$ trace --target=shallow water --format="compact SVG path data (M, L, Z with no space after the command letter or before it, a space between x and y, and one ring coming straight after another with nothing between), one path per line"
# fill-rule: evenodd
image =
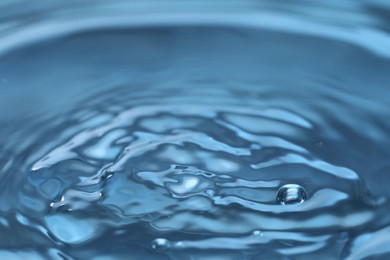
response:
M39 4L3 4L0 19L0 259L141 259L310 259L314 257L352 259L389 257L390 209L390 149L390 34L390 7L374 1L357 4L278 4L268 2L216 3L129 4L121 1L106 3L96 1L94 5L77 3Z

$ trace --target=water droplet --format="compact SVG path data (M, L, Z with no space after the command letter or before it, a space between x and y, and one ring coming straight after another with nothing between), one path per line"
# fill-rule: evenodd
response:
M154 250L159 251L165 251L169 249L170 247L170 241L164 238L157 238L152 241L151 246Z
M285 205L298 204L303 203L306 199L306 192L302 186L295 184L286 184L281 187L278 191L277 197L276 200L279 204Z

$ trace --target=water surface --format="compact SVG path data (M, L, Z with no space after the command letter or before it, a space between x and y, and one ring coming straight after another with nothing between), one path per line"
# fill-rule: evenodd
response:
M217 2L184 4L97 2L93 4L61 3L48 5L3 3L0 21L0 256L4 259L140 259L311 259L315 257L349 259L389 257L390 225L389 210L390 132L390 62L389 7L377 2L338 4L273 4L265 1L221 4Z

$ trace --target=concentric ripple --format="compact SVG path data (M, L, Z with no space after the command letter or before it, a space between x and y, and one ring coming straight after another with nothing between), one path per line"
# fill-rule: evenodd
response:
M64 11L44 9L53 16L37 16L36 21L24 25L10 24L0 27L4 43L0 48L0 79L5 93L0 98L0 109L10 112L0 116L0 193L3 198L0 202L0 258L66 259L124 259L130 256L148 259L271 259L329 257L352 259L389 255L388 243L390 196L388 187L390 131L389 82L389 49L384 48L390 41L388 33L373 25L377 20L370 16L350 15L343 25L337 20L331 23L299 15L299 9L280 10L272 5L261 4L262 18L247 4L233 14L234 4L212 15L215 9L201 17L196 10L189 18L183 13L156 16L156 20L150 21L128 15L125 10L135 12L137 5L131 8L124 4L113 5L104 16L99 4L75 26L66 11L76 7L63 5ZM61 30L50 33L50 27L60 25ZM78 14L85 14L85 6L81 6ZM375 41L364 39L369 34ZM319 17L330 15L323 11Z
M236 93L232 90L220 90L216 93L200 87L195 91L188 90L166 96L160 101L146 97L134 101L130 92L125 101L115 100L116 92L99 93L101 104L110 109L113 103L121 109L114 112L104 109L97 114L79 118L80 114L86 114L76 107L77 114L66 123L70 129L78 127L77 132L58 138L65 141L36 153L42 155L32 164L28 179L39 191L50 211L44 221L49 233L60 242L75 245L93 242L102 233L118 229L130 232L129 226L144 223L161 235L176 237L183 233L183 239L164 242L165 237L155 241L156 251L174 254L184 250L240 250L253 249L256 254L263 246L267 247L275 241L293 241L294 249L290 244L273 246L274 253L285 255L313 252L328 246L334 239L338 239L340 229L348 231L372 222L375 215L363 192L365 188L358 173L351 169L324 159L317 147L318 130L310 120L289 110L259 102L259 98L251 98L249 93ZM307 200L303 203L284 205L276 202L281 186L297 183L307 191ZM158 96L162 93L148 90L148 96ZM87 220L77 218L77 216L90 216ZM100 212L97 216L91 217L91 212ZM191 235L202 236L193 240ZM258 231L261 235L252 235Z

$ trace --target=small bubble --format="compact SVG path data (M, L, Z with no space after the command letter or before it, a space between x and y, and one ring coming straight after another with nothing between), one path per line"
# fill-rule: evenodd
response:
M104 181L108 180L109 179L114 176L114 173L110 171L104 171L102 175L100 177L101 180Z
M170 247L170 241L164 238L157 238L153 240L151 244L152 249L157 250L155 251L160 251L160 252L168 250Z
M185 244L181 241L179 241L175 243L174 246L176 248L184 248L185 246Z
M256 230L252 232L252 235L255 236L263 236L263 232L260 231L260 230Z
M278 204L285 205L298 204L303 203L306 199L306 192L302 186L295 184L286 184L281 187L278 191L276 200Z
M213 197L215 195L215 191L210 189L208 190L205 191L205 192L207 196Z

